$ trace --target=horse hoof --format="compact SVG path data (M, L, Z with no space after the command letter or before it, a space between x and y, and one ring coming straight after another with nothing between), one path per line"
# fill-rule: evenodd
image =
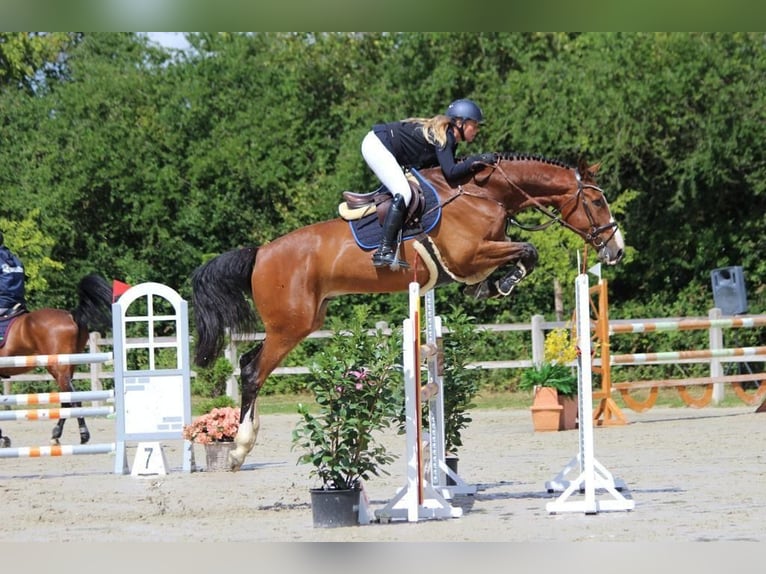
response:
M11 446L11 441L10 437L5 436L1 436L3 437L0 437L0 448L10 448Z
M57 439L59 438L51 438L50 443L53 446L60 446L60 441Z
M490 298L490 292L488 287L485 281L479 283L467 286L464 290L464 295L468 297L472 297L476 300L482 300Z
M241 461L236 457L234 451L229 453L228 461L230 469L233 472L240 470L244 460Z

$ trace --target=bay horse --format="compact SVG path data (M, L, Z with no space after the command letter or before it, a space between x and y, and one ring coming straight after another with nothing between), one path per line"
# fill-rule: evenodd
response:
M573 231L595 248L602 263L616 265L624 254L624 241L611 213L604 193L594 180L598 165L589 166L581 161L577 168L541 157L505 153L455 185L447 184L439 167L422 170L423 185L431 185L438 198L439 220L416 240L402 243L403 260L412 263L412 270L373 267L369 250L359 247L349 222L340 217L302 227L259 247L245 247L227 251L206 262L192 272L192 298L197 334L195 364L203 367L212 363L222 352L227 328L239 333L254 332L256 316L246 296L250 296L265 328L265 339L240 357L242 395L239 428L229 460L232 470L238 470L256 442L255 400L267 377L304 338L322 327L329 300L342 294L387 293L406 291L410 282L417 281L425 291L435 285L454 281L467 284L478 297L509 295L516 281L533 270L538 253L530 243L514 242L507 236L507 223L521 210L536 209L550 216L550 223L557 223Z
M83 276L77 287L79 302L72 311L52 308L43 308L23 313L11 319L5 337L5 343L0 349L0 357L42 355L74 354L83 352L88 341L90 331L105 333L112 327L112 287L106 280L95 274ZM74 392L73 379L76 365L60 365L53 364L46 368L55 380L60 392ZM0 367L0 378L13 376L33 370L33 366L18 367ZM81 444L86 444L91 437L84 418L77 417ZM52 430L51 444L58 445L66 419L60 418ZM81 407L81 402L61 404L62 408Z

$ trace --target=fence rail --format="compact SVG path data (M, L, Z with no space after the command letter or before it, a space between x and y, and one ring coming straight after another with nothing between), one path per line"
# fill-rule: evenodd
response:
M659 353L615 355L610 358L615 365L626 366L630 365L707 363L710 367L710 378L723 377L721 363L766 362L766 347L755 347L747 352L727 350L723 347L722 329L730 327L755 327L766 326L766 315L751 315L720 319L720 310L712 309L708 318L664 318L617 320L609 320L609 333L621 333L705 329L709 331L710 349L703 351L684 351ZM481 324L476 328L493 333L503 333L516 332L527 333L531 341L531 357L506 360L473 361L468 363L468 368L491 369L521 369L528 368L543 360L545 335L549 330L571 326L567 321L546 321L542 315L535 315L527 323L499 324ZM224 354L234 367L234 373L227 386L227 394L238 401L238 385L234 376L240 375L238 345L242 343L262 341L265 335L261 332L250 334L232 334ZM90 390L97 391L103 390L103 381L113 379L112 371L100 363L90 364L89 372L75 372L74 380L90 380ZM9 396L11 381L24 382L54 381L47 371L14 376L10 379L4 379L3 393ZM112 350L113 339L101 337L99 333L91 333L88 345L88 352L95 353ZM310 372L308 366L281 366L274 370L273 375L305 375ZM320 330L309 335L308 339L319 339L330 338L334 333L329 330ZM706 378L689 379L684 383L668 383L663 386L705 384ZM375 326L387 333L391 332L390 327L383 322ZM620 382L613 385L614 391L626 391ZM593 363L595 368L601 366L600 358L596 357ZM649 381L645 386L656 386L657 381ZM141 343L142 339L128 339L132 343ZM444 330L448 335L449 330L446 326Z

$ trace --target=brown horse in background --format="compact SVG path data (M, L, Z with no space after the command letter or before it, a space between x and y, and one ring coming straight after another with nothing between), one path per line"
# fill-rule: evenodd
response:
M92 274L82 278L78 285L79 304L72 311L50 308L45 308L23 313L13 319L5 335L5 343L0 349L0 357L69 354L83 353L88 340L90 331L105 333L112 328L112 289L110 284L100 276ZM76 365L49 365L47 370L55 380L61 392L74 392L73 379ZM27 372L36 367L0 367L0 378L9 377ZM81 444L87 443L91 437L84 418L77 418ZM51 443L57 445L62 434L66 418L58 420L52 432ZM61 404L62 408L81 407L81 402Z
M515 243L505 234L510 217L524 209L538 209L594 246L602 263L615 265L624 255L624 243L604 195L593 179L598 166L579 165L578 169L546 158L503 154L494 165L487 165L458 184L450 187L438 167L420 172L435 188L441 213L439 221L425 235L402 244L404 260L410 264L411 270L373 267L370 254L358 245L346 220L339 218L302 227L260 247L247 247L226 252L208 261L192 274L192 299L198 336L195 363L206 367L222 353L227 329L242 333L255 331L255 315L245 295L251 296L265 328L265 339L240 357L242 391L241 422L230 459L232 469L239 469L256 441L255 400L265 380L293 348L314 331L322 327L329 300L343 294L406 292L411 281L417 281L425 290L448 281L465 282L478 297L509 295L514 273L529 274L537 260L537 251L530 243Z

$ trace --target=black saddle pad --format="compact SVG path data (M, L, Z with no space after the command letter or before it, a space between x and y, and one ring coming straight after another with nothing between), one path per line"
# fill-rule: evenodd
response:
M424 214L420 227L416 229L405 228L402 233L402 241L413 239L418 233L427 233L432 230L439 221L441 214L441 208L438 196L432 185L415 170L411 168L410 172L416 177L422 188L425 201ZM373 213L358 220L348 222L355 240L360 247L367 250L378 248L382 235L382 227L379 223L377 214Z

